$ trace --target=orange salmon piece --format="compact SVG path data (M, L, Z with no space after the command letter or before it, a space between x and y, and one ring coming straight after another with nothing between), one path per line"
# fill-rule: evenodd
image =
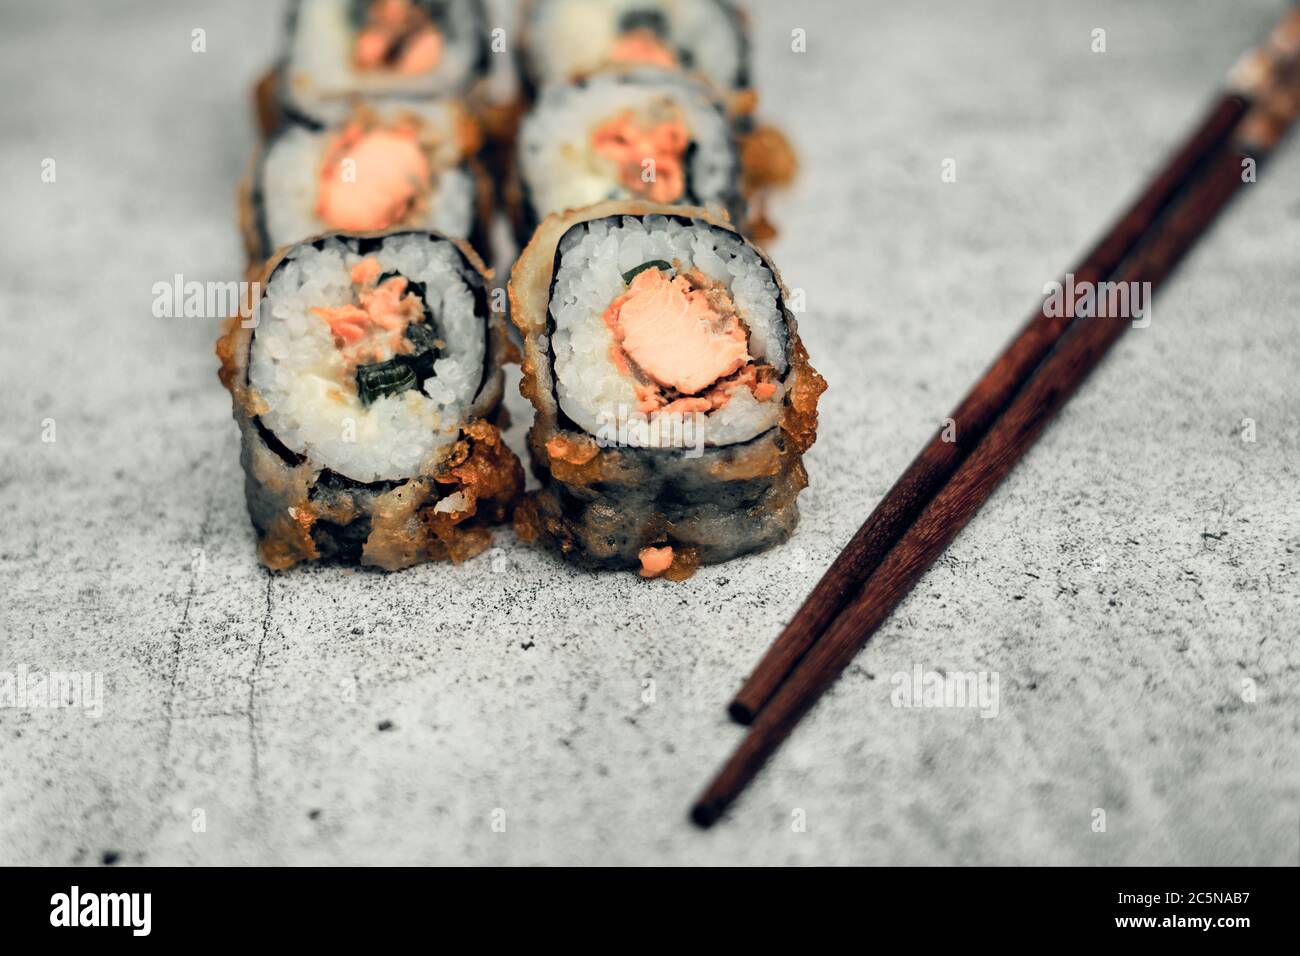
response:
M432 181L429 162L420 146L414 128L402 126L364 131L354 123L346 128L327 149L318 184L315 215L331 229L366 231L387 229L398 223L407 215L418 196L429 189ZM346 160L351 160L351 175L344 176Z
M684 155L690 140L689 132L684 124L676 119L646 125L629 109L600 124L592 133L591 144L594 151L612 162L618 170L619 181L635 195L662 203L673 203L685 193ZM653 160L653 180L647 183L643 177L646 160Z
M370 6L365 27L358 33L353 52L354 63L359 69L370 70L386 69L404 75L415 75L431 71L442 59L443 37L424 11L407 0L374 0Z
M693 289L686 278L679 276L670 280L658 269L647 269L635 276L627 292L612 303L604 317L628 358L658 385L673 389L689 397L742 368L749 360L746 333L735 314L719 315L705 292Z

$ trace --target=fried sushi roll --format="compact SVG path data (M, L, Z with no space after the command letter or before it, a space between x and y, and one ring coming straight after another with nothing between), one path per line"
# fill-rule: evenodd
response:
M265 267L253 322L232 319L218 346L222 381L230 391L241 436L247 506L258 536L260 561L274 570L317 558L394 570L429 560L465 560L490 546L489 524L504 520L522 487L522 466L502 441L496 422L502 391L501 353L506 341L488 308L483 264L468 247L425 231L375 236L330 235L291 246Z
M519 47L520 73L530 96L551 83L571 82L611 66L643 65L678 69L710 84L720 95L737 98L735 112L746 112L740 103L749 98L749 43L741 14L731 0L530 0L525 7L523 41Z
M482 136L467 110L453 100L408 106L357 105L343 123L319 131L295 124L281 128L259 152L241 189L240 216L249 261L260 264L280 247L330 231L367 232L409 228L422 229L469 241L476 250L484 250L493 207L491 184L477 158Z
M658 203L722 207L736 223L743 223L744 203L740 193L741 172L736 137L722 104L701 85L675 72L649 68L603 73L571 84L549 85L522 123L509 203L523 245L545 215L585 206L607 199L642 199Z
M516 509L515 529L524 539L539 539L575 561L591 567L639 568L643 576L686 577L701 563L719 562L787 540L798 521L797 494L808 484L801 457L815 439L817 401L826 384L809 363L779 279L768 258L723 222L696 208L613 201L546 219L514 267L509 286L512 318L526 341L521 389L537 410L527 441L542 487Z
M277 72L275 85L279 117L259 103L263 126L292 120L316 128L344 121L356 99L410 102L466 93L486 74L488 50L487 20L483 0L297 0L290 13L287 54Z

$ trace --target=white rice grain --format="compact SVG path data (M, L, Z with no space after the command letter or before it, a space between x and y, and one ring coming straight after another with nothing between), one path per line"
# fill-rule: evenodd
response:
M555 327L551 340L558 399L568 418L595 436L613 420L620 421L637 408L635 380L619 371L610 355L612 336L602 317L609 304L626 290L623 273L653 258L680 263L681 270L697 269L725 285L749 334L749 354L757 361L772 365L782 379L788 367L785 351L787 336L776 280L755 251L732 233L699 223L689 224L662 216L648 216L643 219L595 220L569 231L559 243L560 258L549 308ZM771 399L759 403L748 389L737 389L727 404L704 417L705 445L720 446L747 441L776 425L782 410L784 391L781 387Z
M593 151L590 140L596 127L629 109L640 115L670 113L680 117L696 147L686 170L691 197L684 196L678 201L720 205L728 209L735 204L739 166L731 126L719 105L698 85L671 71L643 69L625 73L604 74L578 84L549 86L521 125L519 158L522 177L537 217L590 205L605 199L637 198L621 181L615 164Z
M372 103L381 98L428 98L463 92L474 81L487 25L481 0L450 0L446 18L454 24L454 35L444 28L442 58L435 68L428 73L410 76L382 70L356 70L352 61L357 32L349 14L350 0L299 0L286 66L286 94L292 108L320 123L339 122L348 115L353 97L364 97Z
M690 68L704 76L717 91L732 89L744 58L744 39L734 18L719 0L535 0L530 9L528 40L530 64L540 85L565 81L593 73L608 64L610 51L620 34L621 21L629 13L651 11L661 12L667 22L670 45L690 52Z
M313 307L335 307L355 301L350 269L363 258L341 239L329 239L320 251L307 244L293 249L267 285L261 323L254 336L250 361L250 383L267 407L262 421L288 448L356 481L400 480L421 472L458 438L462 416L477 394L485 359L485 319L475 313L474 294L466 282L459 251L448 241L420 235L399 235L388 239L375 254L383 271L398 271L409 280L426 284L426 301L437 318L439 335L446 343L422 392L412 389L362 405L326 322L310 312Z

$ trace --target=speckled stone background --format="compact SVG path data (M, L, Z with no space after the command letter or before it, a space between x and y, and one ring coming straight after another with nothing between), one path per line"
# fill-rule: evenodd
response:
M1070 265L1199 115L1238 53L1262 37L1282 8L1276 0L752 3L763 114L782 122L802 153L804 177L775 210L785 235L771 248L790 285L806 290L805 342L829 382L799 532L786 548L703 571L683 585L577 572L499 532L493 552L461 567L428 566L393 575L310 569L270 576L255 563L227 394L217 385L213 320L153 318L154 282L233 278L241 266L232 197L253 145L248 89L275 52L280 18L272 3L7 3L0 15L0 57L11 77L0 103L0 362L0 671L92 670L105 682L102 717L68 709L0 708L0 863L972 863L1289 864L1300 862L1300 481L1300 142L1293 141L1232 209L1157 303L1151 328L1131 333L791 740L723 826L704 834L686 823L688 804L739 736L723 705L824 567L1055 277ZM998 673L1000 712L891 707L891 675L914 668ZM807 53L790 52L793 28L807 30ZM207 53L190 52L193 28L206 29ZM1090 52L1095 27L1108 31L1105 54ZM939 178L947 157L957 160L957 183ZM43 159L56 160L56 182L42 182Z

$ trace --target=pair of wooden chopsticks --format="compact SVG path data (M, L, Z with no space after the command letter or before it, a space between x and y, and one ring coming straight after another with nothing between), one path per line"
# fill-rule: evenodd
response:
M1136 316L1102 318L1074 314L1074 302L1061 315L1045 303L950 415L954 424L936 434L876 507L738 692L728 712L752 728L692 809L692 819L702 827L714 823L948 544L952 541ZM1253 182L1256 169L1300 113L1300 10L1293 9L1278 23L1266 43L1239 61L1224 95L1137 200L1074 271L1076 288L1087 282L1147 283L1156 290L1244 183Z

